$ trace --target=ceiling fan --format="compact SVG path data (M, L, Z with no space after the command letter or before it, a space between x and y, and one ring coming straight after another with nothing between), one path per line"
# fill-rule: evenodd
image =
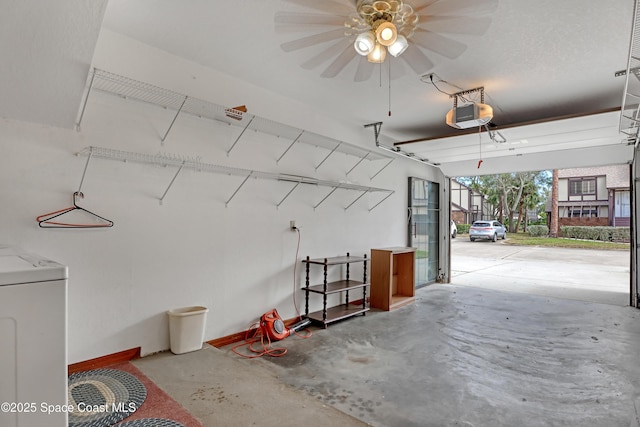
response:
M466 44L449 36L454 35L482 35L488 28L492 19L488 15L496 9L499 0L295 0L284 0L297 6L297 11L277 11L274 18L277 32L312 33L303 37L283 42L280 47L286 52L316 47L316 53L300 65L306 69L314 69L324 65L321 77L334 78L353 61L358 61L354 77L355 82L370 79L374 69L372 64L384 62L387 56L397 57L418 75L424 74L434 66L432 54L437 54L453 60L466 51Z

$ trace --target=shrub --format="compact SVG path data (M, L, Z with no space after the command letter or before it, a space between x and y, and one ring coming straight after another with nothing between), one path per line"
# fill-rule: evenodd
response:
M560 229L562 237L589 240L625 242L630 240L630 231L628 227L591 226L561 226Z
M528 227L529 235L532 237L538 237L547 236L549 232L548 226L544 225L529 225Z
M469 232L470 224L456 224L457 228L459 234L468 234Z

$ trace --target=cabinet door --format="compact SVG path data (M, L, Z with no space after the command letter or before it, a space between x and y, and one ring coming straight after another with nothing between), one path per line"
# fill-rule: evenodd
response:
M439 199L439 184L418 178L409 177L408 220L408 238L409 246L417 249L415 253L415 284L416 288L436 281L438 275L439 239L439 218L440 214Z

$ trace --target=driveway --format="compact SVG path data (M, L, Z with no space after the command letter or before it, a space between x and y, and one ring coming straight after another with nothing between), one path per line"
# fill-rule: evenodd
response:
M502 241L494 242L482 241L470 242L467 236L459 236L451 242L452 275L451 283L459 285L532 294L625 306L629 305L630 256L628 251L612 251L522 246L513 246Z

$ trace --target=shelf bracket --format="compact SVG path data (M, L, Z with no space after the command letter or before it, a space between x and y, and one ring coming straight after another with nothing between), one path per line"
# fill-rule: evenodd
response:
M301 181L300 181L296 183L291 189L284 197L276 206L276 208L280 208L279 207L289 196L301 183Z
M396 192L394 191L392 191L385 197L375 205L371 208L369 209L369 213L370 212L378 206L392 195Z
M345 208L345 212L346 211L361 198L370 191L366 190L361 194L350 204Z
M299 134L288 147L276 161L276 164L280 163L279 162L285 155L296 143L300 138L304 132L304 130L302 130Z
M347 172L346 173L347 176L359 165L372 153L368 152Z
M76 124L76 131L80 131L81 129L81 122L82 122L85 111L89 96L93 87L93 84L95 76L95 69L94 67L92 74L90 82L82 107L80 115Z
M319 206L341 186L339 185L334 187L333 188L318 204L316 204L313 208L314 210Z
M236 139L227 152L227 156L229 156L229 155L239 141L240 139L251 124L255 116L253 116L248 122L246 126L243 128L241 132Z
M93 153L93 149L91 148L89 151L88 157L86 162L85 165L81 179L81 181L78 189L78 193L81 193L82 187L85 177L88 167L90 159L91 159Z
M389 162L388 162L376 173L369 179L372 180L388 166L396 159L391 158Z
M172 128L175 123L185 104L189 96L185 96L183 101L181 105L175 115L173 119L161 140L161 145L164 145L165 140Z
M244 185L253 174L253 171L251 171L245 178L240 185L234 192L231 196L225 203L225 207L228 207L229 202L233 199L238 192Z
M172 180L170 182L167 188L160 199L159 200L160 205L162 205L165 197L183 168L186 161L183 161L181 166L178 169Z
M342 145L342 143L340 141L331 151L315 168L316 172L322 164Z

